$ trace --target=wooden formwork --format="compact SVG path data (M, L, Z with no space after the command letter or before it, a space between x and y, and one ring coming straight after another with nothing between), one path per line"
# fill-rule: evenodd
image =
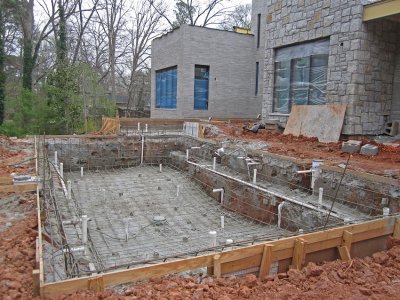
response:
M38 252L39 274L35 273L39 280L39 290L42 297L58 295L64 293L69 293L85 289L97 291L102 291L107 287L130 282L207 267L215 277L257 267L261 278L269 274L272 262L278 263L280 271L284 271L288 267L301 269L306 261L315 261L315 254L320 254L318 260L328 260L323 257L324 251L330 250L336 253L335 257L344 260L348 260L353 256L359 256L370 255L378 249L385 249L385 240L387 236L392 235L398 238L400 234L400 218L393 216L363 223L345 226L332 229L285 238L278 240L265 242L237 249L167 262L154 265L116 271L77 278L51 283L44 283L41 236L40 227L40 217L38 217L39 227ZM362 243L371 241L379 247L372 247L369 252ZM357 255L356 250L353 251L353 245L361 245L364 250L361 255Z

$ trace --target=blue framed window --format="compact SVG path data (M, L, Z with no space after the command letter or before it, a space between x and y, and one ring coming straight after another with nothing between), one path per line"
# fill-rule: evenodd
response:
M195 69L194 90L194 109L197 110L208 110L209 83L209 66L199 65L195 65Z
M173 67L156 71L156 108L161 108L172 109L176 108L177 86L177 66Z

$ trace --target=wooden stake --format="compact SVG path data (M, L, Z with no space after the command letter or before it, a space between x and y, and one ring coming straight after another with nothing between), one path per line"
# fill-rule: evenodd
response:
M269 274L270 266L271 268L272 258L272 253L273 245L264 245L263 253L261 262L260 266L259 277L261 279L265 277L265 276Z
M395 222L393 234L393 238L399 239L400 237L400 217L397 217Z
M34 269L32 272L33 284L33 295L35 296L39 296L40 294L40 271L38 269Z
M349 261L351 258L350 252L351 248L352 240L352 233L348 231L344 230L343 232L341 244L337 248L339 252L339 255L342 261Z
M216 278L220 278L221 276L221 259L220 261L221 255L218 254L213 257L214 263L214 275Z
M92 291L99 292L103 292L104 290L104 281L102 276L97 276L99 277L94 277L89 279L88 282L88 289Z
M293 253L292 261L292 265L297 269L300 270L303 264L303 262L305 258L305 249L306 241L302 239L297 239L295 242Z

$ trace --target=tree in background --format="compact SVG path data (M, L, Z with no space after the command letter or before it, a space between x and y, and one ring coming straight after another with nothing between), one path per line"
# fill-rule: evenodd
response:
M233 30L233 27L240 27L248 29L251 29L251 4L247 4L245 5L239 5L237 6L231 11L226 14L222 23L221 24L221 29L228 30Z

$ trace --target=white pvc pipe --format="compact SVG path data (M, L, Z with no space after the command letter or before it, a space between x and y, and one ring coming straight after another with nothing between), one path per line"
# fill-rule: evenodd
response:
M225 243L227 247L226 246L225 250L231 250L232 248L233 247L229 245L233 244L233 239L226 239Z
M82 215L82 243L85 244L86 244L88 240L88 236L87 225L88 219L87 215Z
M220 194L221 192L221 202L220 200L221 205L223 205L224 195L224 190L223 188L219 188L217 189L213 189L213 193L219 192Z
M81 167L81 177L83 177L83 167Z
M142 136L141 154L141 164L143 164L144 149L144 144L145 140L143 135Z
M147 134L148 130L148 124L145 124L145 131Z
M177 191L176 196L178 197L180 193L180 185L177 185Z
M277 227L280 228L281 228L281 223L282 213L282 209L285 204L285 201L281 202L278 206L278 220Z
M85 252L85 247L83 246L78 246L76 247L70 247L70 251L73 252ZM63 250L64 253L68 253L69 252L68 249L63 249Z
M138 122L137 126L137 130L140 131L140 122Z
M212 165L213 170L216 170L216 157L213 157L213 167Z
M288 201L299 205L310 209L316 211L323 213L328 213L328 211L314 206L286 196L283 194L278 193L274 191L271 191L253 184L248 182L220 172L219 171L215 171L207 168L203 165L189 161L188 163L194 166L196 166L202 168L219 175L229 179L231 179L244 185L251 187L268 194ZM342 221L344 217L342 217L336 213L331 212L331 216L341 219Z
M190 160L189 159L189 149L187 149L186 152L186 161Z
M71 199L72 197L72 185L71 180L68 180L67 183L67 195L68 199Z
M58 165L57 152L56 150L54 153L54 163L56 167Z
M124 219L125 235L125 240L128 241L129 237L129 219L127 218Z
M323 193L323 188L321 188L323 187L319 188L319 197L318 201L319 205L322 205Z
M383 216L389 216L390 212L390 208L388 207L384 207L383 210Z
M224 216L221 216L221 229L224 229Z
M159 164L159 170L161 174L162 171L162 164Z
M256 184L257 180L257 169L254 169L253 172L253 184Z
M60 163L60 168L59 166L60 170L60 175L62 179L64 178L63 175L63 163Z
M215 231L211 231L209 232L210 238L210 247L214 247L217 246L216 237L217 239L217 232Z

